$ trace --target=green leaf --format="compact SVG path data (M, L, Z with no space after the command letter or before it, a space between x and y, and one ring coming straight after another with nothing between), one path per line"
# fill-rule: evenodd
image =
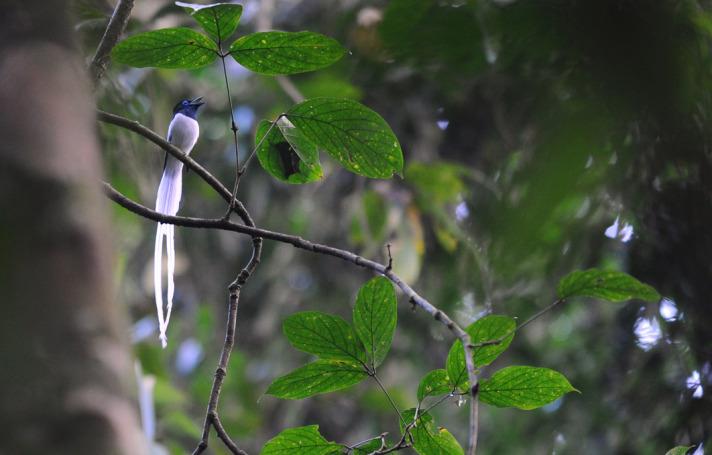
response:
M677 446L667 451L665 455L686 455L689 451L691 449L695 447L696 446Z
M401 174L403 166L403 154L397 139L388 125L380 115L354 100L329 98L315 98L296 105L289 110L287 117L304 135L309 140L325 151L351 172L371 178L389 178L395 173Z
M428 414L419 414L416 424L412 427L411 432L414 449L421 455L459 455L464 453L462 448L452 434L444 428L436 428L432 416ZM405 422L409 423L413 421L415 417L415 408L404 411L403 415ZM403 433L406 429L401 421L401 432Z
M134 35L118 43L112 52L112 58L117 62L136 67L179 68L189 69L203 67L213 62L217 56L217 46L208 37L188 28L167 28Z
M260 165L272 176L287 183L300 184L320 180L323 175L322 169L318 159L318 151L315 145L304 138L296 128L285 128L289 135L283 134L283 129L276 125L270 131L271 122L264 120L259 123L256 133L255 143L258 144L262 141L256 152ZM268 136L263 140L262 139L269 130Z
M390 348L397 321L397 304L395 291L391 282L384 277L376 277L365 284L359 291L353 313L353 319L355 331L369 354L374 367L380 365Z
M185 9L200 25L207 33L217 41L223 42L235 32L243 10L242 5L231 3L219 3L207 5L196 4L177 1L176 5Z
M510 366L495 373L490 379L481 381L479 389L479 397L482 402L499 407L515 407L526 410L534 409L548 404L568 392L577 391L562 374L551 369L526 366Z
M470 336L473 344L502 339L500 343L488 346L478 347L474 349L474 363L476 367L486 366L493 362L498 356L508 348L514 336L514 331L516 328L516 322L510 317L499 315L489 315L478 320L469 326L466 330Z
M359 365L366 360L366 354L351 326L340 317L314 311L295 313L284 320L283 330L289 341L295 348L318 356L323 359L332 360L344 360Z
M660 300L660 294L652 287L639 281L626 273L615 271L606 271L595 269L590 269L583 271L574 271L562 279L557 288L558 294L561 299L580 296L594 297L613 302L620 302L632 299L638 299L651 302Z
M282 431L278 435L267 442L260 453L262 455L291 455L297 453L300 455L326 455L340 450L342 446L336 443L327 441L318 431L318 425L307 426L287 429Z
M445 394L449 393L453 391L453 386L451 385L451 381L446 370L442 369L437 369L430 372L423 377L418 387L417 396L419 402L423 400L425 397L430 396Z
M241 37L230 46L230 53L236 61L245 67L255 72L267 75L286 75L306 72L316 70L331 65L340 59L346 51L335 39L316 33L304 31L300 32L290 32L272 31L270 32L258 32Z
M446 360L446 368L447 374L450 380L450 385L455 388L466 391L468 387L468 377L466 369L465 355L461 341L456 340L451 347Z
M476 321L466 328L473 344L482 343L502 339L500 343L487 346L478 347L474 349L474 364L477 368L488 365L494 361L499 355L507 349L513 339L516 322L511 318L500 315L488 315ZM461 341L456 340L450 350L446 362L446 367L452 386L465 392L469 387L464 352Z
M331 392L349 387L360 382L368 376L361 365L351 362L332 360L317 360L293 371L277 379L268 387L267 394L286 399L300 399L323 393Z

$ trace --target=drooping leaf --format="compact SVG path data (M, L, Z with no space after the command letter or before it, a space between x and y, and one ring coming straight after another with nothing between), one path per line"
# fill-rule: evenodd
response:
M319 165L319 160L317 147L303 135L301 131L292 124L285 116L281 116L276 122L276 126L295 151L299 157L307 166L312 167Z
M484 403L499 407L515 407L526 410L534 409L545 405L555 400L568 392L577 391L562 374L551 369L526 366L511 366L498 371L489 379L480 381L479 394L480 400Z
M488 365L494 361L499 355L507 349L513 339L516 322L507 316L497 315L488 315L476 321L466 328L473 344L502 340L498 343L474 348L474 364L477 368ZM464 352L461 341L456 340L450 350L446 362L446 368L452 385L464 391L469 388Z
M365 106L353 100L329 98L315 98L295 105L287 113L287 117L304 135L307 139L323 149L347 169L357 174L372 178L389 178L395 173L401 174L403 166L403 155L397 138L382 117Z
M660 300L660 294L652 287L639 281L626 273L615 271L606 271L595 269L580 271L574 271L561 280L557 289L559 298L563 299L573 297L584 296L598 298L612 302L620 302L632 299L638 299L651 302Z
M455 438L447 429L441 427L437 428L431 415L426 414L419 414L417 421L411 429L414 449L421 455L460 455L464 453L463 449ZM415 408L404 411L403 416L406 424L413 422L415 415ZM405 432L405 425L401 421L401 432Z
M439 369L428 372L422 379L419 385L417 393L418 401L422 401L425 397L446 394L453 391L453 386L451 385L451 381L446 370L442 369Z
M696 446L677 446L667 451L665 455L686 455L689 451L691 449L695 447Z
M194 18L207 33L217 41L223 42L233 34L237 27L243 10L242 5L233 3L219 3L207 5L196 4L177 1L176 5L184 8L184 10Z
M384 277L376 277L365 284L359 291L353 313L354 328L370 357L373 366L378 366L382 362L389 350L397 323L397 304L395 292L392 283Z
M268 441L260 452L261 455L290 455L294 454L307 455L324 455L334 453L339 453L342 446L336 443L327 441L318 431L318 425L312 425L308 426L285 429L276 436Z
M316 70L331 65L340 59L345 54L345 49L334 39L317 33L304 31L300 32L292 32L273 31L269 32L258 32L241 37L230 46L230 53L237 62L254 72L269 75L284 75L300 73Z
M317 360L276 379L268 388L266 393L283 399L300 399L323 393L331 392L343 389L358 383L368 376L361 365L351 362L332 360Z
M213 62L217 56L217 48L214 42L204 35L188 28L167 28L138 34L127 38L116 45L112 52L112 58L117 62L136 67L179 68L187 69L203 67Z
M320 180L323 175L322 169L318 159L318 152L316 146L311 143L296 132L296 128L289 129L289 136L285 136L280 127L276 125L270 130L271 122L264 120L259 123L256 131L255 144L260 144L256 151L257 157L260 164L268 173L279 180L289 183L300 184ZM303 157L307 157L310 161L306 161ZM269 135L263 140L265 134Z
M366 360L366 354L354 331L348 323L341 318L336 316L314 311L307 311L294 314L285 319L283 326L283 330L289 341L295 348L318 356L323 359L332 360L344 360L358 365Z

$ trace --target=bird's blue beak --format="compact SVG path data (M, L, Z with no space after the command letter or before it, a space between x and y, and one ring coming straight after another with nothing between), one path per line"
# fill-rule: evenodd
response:
M203 97L198 97L190 101L190 103L192 106L199 107L205 104L205 103L202 98Z

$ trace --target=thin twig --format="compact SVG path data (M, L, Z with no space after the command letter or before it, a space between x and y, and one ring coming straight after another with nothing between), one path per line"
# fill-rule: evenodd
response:
M404 423L403 417L400 411L392 398L384 386L375 372L371 375L377 383L379 387L386 396L391 406L395 410L399 417L400 421Z
M393 260L391 250L391 245L389 242L386 246L387 250L388 261L387 265L386 270L390 271L393 267Z
M345 445L346 448L350 451L363 445L371 441L378 439L384 440L384 439L388 434L388 432L384 432L379 435L360 441L352 445Z
M446 395L445 395L439 399L434 403L423 411L423 413L427 413L434 408L439 405L446 400L455 396L455 390L452 391Z
M282 118L286 117L287 113L282 113L272 122L265 133L262 137L256 144L250 153L246 158L243 163L239 171L240 175L245 173L252 159L263 143L266 140L273 129Z
M385 265L362 257L349 251L310 241L300 237L237 223L220 218L211 219L164 215L133 201L116 190L109 183L103 183L107 197L132 212L145 218L158 222L192 228L216 229L229 231L289 244L297 248L316 253L335 257L384 275L403 291L414 303L444 325L455 334L458 338L462 339L461 333L467 333L445 313L434 306L427 300L421 296L391 271L387 271Z
M113 48L117 43L127 24L134 4L134 0L118 0L115 8L89 67L95 85L103 76L107 68L110 58L110 54Z
M242 170L240 166L239 159L238 129L234 117L234 110L232 102L226 68L225 57L222 53L222 49L220 49L221 53L221 59L224 78L229 104L231 124L231 130L233 135L235 150L235 157L236 161L235 168L235 177L232 194L229 205L228 210L224 216L228 218L233 211L237 196L237 192L242 174Z
M550 311L559 305L565 303L565 299L561 298L562 299L558 299L533 315L526 320L504 335L498 338L492 340L488 340L483 342L475 343L471 346L474 348L478 348L487 346L500 344L510 336L523 328Z

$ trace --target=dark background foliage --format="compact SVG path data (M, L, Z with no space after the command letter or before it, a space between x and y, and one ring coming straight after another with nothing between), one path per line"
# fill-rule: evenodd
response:
M406 156L404 178L371 180L349 174L324 157L325 179L297 187L276 182L254 163L243 180L239 194L259 226L296 234L383 260L386 242L393 244L394 268L418 291L465 325L489 311L524 319L552 301L559 278L576 268L603 267L623 270L656 287L669 300L662 304L610 304L589 299L571 302L526 328L491 369L519 363L561 370L579 391L537 411L481 408L480 453L660 453L677 444L699 444L710 437L712 365L711 296L712 216L710 149L712 142L712 15L707 1L680 0L358 1L284 0L246 3L238 35L263 27L292 31L311 30L334 37L351 51L335 67L289 78L304 97L333 96L356 98L382 115L397 134ZM358 288L371 276L348 264L268 242L260 269L245 289L240 303L237 346L223 392L221 414L228 431L251 452L287 426L318 424L326 438L351 443L397 428L397 421L380 392L370 385L301 401L282 401L262 394L272 379L303 363L308 357L290 348L280 331L283 318L297 310L318 309L348 317ZM154 317L150 279L154 224L114 207L115 282L119 302L128 307L135 322L135 348L144 373L156 376L157 441L174 453L182 453L196 441L223 329L227 287L249 253L249 240L228 233L177 229L178 267L176 305L168 350L161 350L155 332L146 336ZM164 134L175 100L202 95L209 103L200 120L202 134L192 156L226 182L231 182L234 159L221 72L216 65L191 71L132 69L114 63L98 92L99 107L137 119ZM451 339L445 330L401 300L393 350L382 368L386 385L402 408L414 406L418 380L430 369L442 367ZM154 146L115 128L101 127L107 177L118 189L151 207L164 158ZM229 68L243 157L252 146L258 120L273 117L294 104L278 79L247 73L233 62ZM180 9L167 2L137 2L128 33L192 23ZM223 214L224 206L197 177L187 174L181 214L211 217ZM109 5L77 1L78 26L88 57L99 38ZM465 442L466 411L454 403L437 409L438 421ZM617 218L635 228L630 241L603 236Z

